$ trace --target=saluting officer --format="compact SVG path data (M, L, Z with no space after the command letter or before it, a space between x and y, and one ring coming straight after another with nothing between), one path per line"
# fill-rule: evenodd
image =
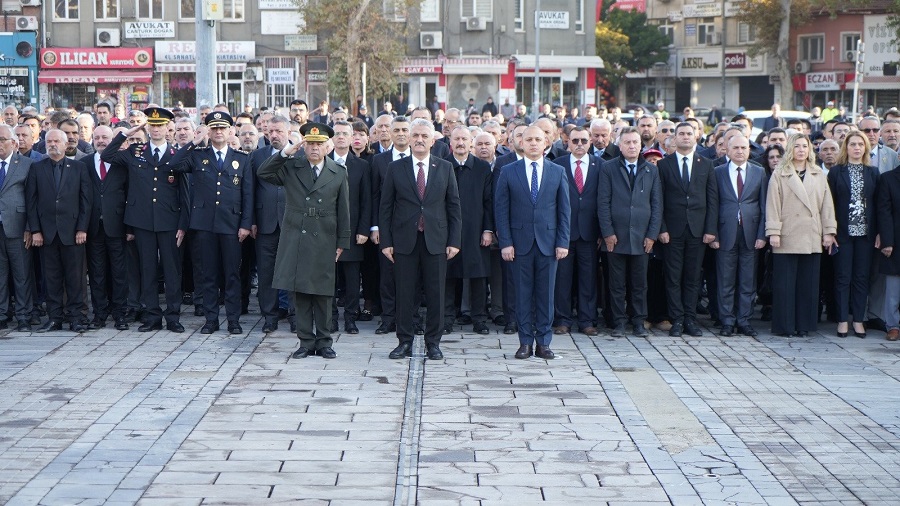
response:
M135 240L140 267L141 302L147 308L143 325L137 329L141 332L161 330L163 313L160 307L158 291L158 266L162 265L165 287L167 329L173 332L183 332L184 328L179 321L182 297L181 284L181 261L178 249L188 225L188 202L183 186L183 176L173 171L169 164L176 151L166 140L167 124L175 117L170 111L160 107L151 107L144 110L147 120L146 125L140 124L115 136L101 154L101 158L105 163L121 165L128 168L128 189L123 223L128 227L127 238ZM150 140L147 144L133 144L123 151L119 149L126 139L143 130L148 132Z
M234 121L228 113L217 111L207 115L204 121L206 128L199 128L194 136L194 140L180 149L170 163L175 172L190 172L193 191L190 221L190 228L197 231L196 239L202 244L201 275L204 311L207 320L201 330L201 334L210 334L219 329L218 276L220 271L224 274L225 288L225 305L229 334L243 333L239 320L241 312L241 285L240 281L241 243L251 234L253 202L253 175L248 154L229 148L227 141ZM197 147L209 139L208 147Z

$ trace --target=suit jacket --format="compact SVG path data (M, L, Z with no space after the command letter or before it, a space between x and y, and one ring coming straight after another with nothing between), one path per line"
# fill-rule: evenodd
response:
M895 151L884 145L878 145L878 172L881 174L894 169L900 164L900 155Z
M257 232L264 234L273 234L283 221L285 209L285 196L284 187L258 178L258 170L272 154L272 149L267 147L255 150L250 156L250 166L254 179L254 201L255 209L253 215L253 224L257 226Z
M98 236L100 228L100 221L103 220L103 232L110 237L125 237L124 216L125 212L128 176L127 169L121 165L107 164L107 175L102 181L97 171L99 164L95 162L95 157L91 156L84 159L86 172L88 172L93 194L88 234L89 238Z
M589 149L588 154L592 156L597 156L601 159L601 163L607 161L614 159L620 156L620 152L618 148L615 144L609 143L602 153L603 154L598 156L599 152L592 144Z
M570 206L570 241L580 240L594 242L599 238L599 222L597 214L597 198L599 190L601 160L596 157L588 155L587 175L584 180L583 192L579 194L575 182L573 173L574 169L571 165L571 156L560 157L553 161L562 167L568 184L568 191Z
M554 143L549 150L544 157L554 162L558 158L567 157L570 153L563 147Z
M570 241L570 229L571 211L567 184L562 167L544 158L543 171L536 204L531 202L531 189L529 176L531 168L526 165L527 159L523 159L503 167L494 193L496 225L500 249L513 246L517 256L527 254L536 246L541 254L548 256L555 256L555 248L568 248Z
M30 150L27 157L34 161L39 161L45 158L47 158L47 155L43 153L38 152L33 149L31 150Z
M371 197L372 207L372 217L371 222L372 226L379 226L380 222L380 211L381 193L383 182L387 175L388 167L393 161L393 155L391 150L376 154L371 158L370 167L370 171L372 198Z
M34 161L17 153L13 153L10 160L10 164L6 169L6 174L3 184L0 188L0 220L2 220L5 237L9 239L22 239L27 228L28 216L28 204L26 204L26 184L31 167Z
M633 190L630 184L625 159L620 156L601 165L598 200L598 214L601 234L604 238L615 235L618 241L612 252L629 255L645 255L643 243L646 238L656 240L660 232L663 210L661 185L657 167L639 158L636 173Z
M427 250L431 255L444 254L447 247L461 248L461 230L462 224L459 194L455 175L449 162L430 156L424 199L419 200L413 166L413 156L389 163L381 191L379 222L381 249L393 246L395 254L408 254L413 252L417 240L419 216L424 214L424 237Z
M739 201L729 174L729 164L724 164L716 167L715 172L719 193L718 229L716 235L720 245L720 249L729 250L733 248L737 239L738 221L739 213L742 218L745 246L750 249L754 249L756 240L765 240L766 211L767 189L769 181L762 167L748 162L746 166L742 196Z
M217 156L214 147L197 148L192 142L178 150L169 163L170 169L176 172L187 172L192 174L190 181L192 192L190 219L190 229L225 234L236 234L239 229L251 230L253 222L254 179L247 154L233 149L227 149L222 170L217 169Z
M348 178L349 191L348 195L350 216L350 232L351 246L342 251L339 261L359 262L363 261L364 251L363 245L356 244L356 235L369 236L371 224L372 208L372 198L370 170L369 163L354 155L350 150L345 162ZM328 156L333 159L334 153Z
M661 232L667 232L677 237L684 233L686 227L692 236L699 237L705 234L715 235L718 224L719 195L717 181L715 177L712 162L694 153L688 189L684 187L681 166L681 156L677 152L662 159L657 162L663 193L663 216Z
M431 155L436 157L445 159L449 156L451 156L451 151L448 144L445 143L435 142L431 149Z
M447 276L451 278L485 278L490 276L490 247L482 247L480 243L483 231L494 231L493 188L493 175L488 163L469 154L461 167L452 155L446 159L454 168L459 194L461 208L466 210L462 216L460 252L448 262Z
M878 230L881 237L881 248L891 247L895 249L899 246L896 241L900 240L900 171L889 171L880 177L879 183L877 188ZM880 273L888 275L900 275L900 254L896 255L893 254L889 257L882 257L879 262L880 266Z
M48 158L32 165L26 184L26 193L30 208L28 214L29 229L33 233L42 233L45 243L51 243L57 236L63 245L69 246L74 245L76 232L81 231L87 232L89 224L92 193L87 169L81 162L68 159L62 159L63 166L60 185L57 189L52 159Z
M835 165L828 172L827 179L830 191L834 201L835 216L837 224L837 237L839 245L849 239L849 223L851 196L851 184L849 171L847 165ZM863 188L864 210L867 228L866 233L874 246L875 237L878 232L877 219L876 190L880 179L878 169L873 166L863 166Z
M805 177L802 181L796 173L774 172L770 181L766 203L766 236L780 235L780 247L772 249L773 253L799 254L822 253L823 234L836 234L836 225L833 201L828 183L820 167L814 166L807 169Z

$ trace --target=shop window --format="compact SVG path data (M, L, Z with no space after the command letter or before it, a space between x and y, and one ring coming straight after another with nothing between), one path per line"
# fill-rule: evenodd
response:
M80 9L79 0L58 0L54 2L54 16L56 21L65 20L79 20L79 11Z
M287 107L290 102L297 97L296 83L296 79L292 82L279 83L281 82L271 83L267 77L266 86L266 105L271 109L278 107ZM265 60L266 69L293 69L296 76L297 59L292 57L267 57Z
M163 73L163 84L164 104L173 104L181 101L187 107L195 107L196 97L196 77L195 73Z
M163 0L137 0L137 17L139 20L152 19L163 19Z
M224 0L224 14L225 20L231 20L240 21L244 19L244 0Z
M467 21L471 17L478 17L483 18L490 22L493 21L493 0L460 0L460 7L461 17L463 21Z
M179 19L195 19L195 0L180 0L179 4L180 6Z
M97 20L108 19L119 19L119 0L95 0L95 15Z
M798 37L799 59L812 62L824 62L824 35L820 34L814 35L802 36Z

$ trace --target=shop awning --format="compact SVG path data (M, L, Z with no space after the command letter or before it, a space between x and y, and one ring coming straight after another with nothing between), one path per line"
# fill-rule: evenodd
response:
M165 63L157 63L155 67L157 72L182 73L196 73L196 64L194 63L179 64ZM246 69L246 63L216 63L216 72L244 72Z
M443 74L506 74L509 70L509 59L485 58L448 58L443 65Z
M590 68L601 69L605 67L602 60L599 56L556 55L546 55L542 54L540 57L540 64L542 69L575 69ZM536 57L532 54L514 55L514 57L518 62L518 69L534 69Z
M152 70L142 71L134 71L107 69L59 70L54 69L52 70L40 70L38 74L38 83L45 83L55 84L76 83L91 84L114 83L151 83L153 75Z

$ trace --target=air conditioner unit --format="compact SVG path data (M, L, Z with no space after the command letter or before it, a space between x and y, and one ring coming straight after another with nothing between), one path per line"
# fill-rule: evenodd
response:
M15 16L15 25L17 31L36 31L38 28L38 22L36 16Z
M722 39L721 34L716 32L706 34L706 45L719 45L722 43Z
M845 53L844 57L844 61L851 62L855 62L857 58L857 52L854 50L847 50Z
M121 31L117 28L100 28L96 30L96 47L117 47L121 45Z
M442 32L438 31L431 32L420 32L420 49L425 50L435 49L436 50L442 49Z
M795 67L795 73L801 74L802 73L807 73L810 69L810 65L809 61L805 60L801 60L796 62Z
M39 6L41 5L41 1L39 0L20 0L21 5L24 6Z
M486 30L487 26L487 19L482 17L470 17L467 21L467 31L482 31Z

